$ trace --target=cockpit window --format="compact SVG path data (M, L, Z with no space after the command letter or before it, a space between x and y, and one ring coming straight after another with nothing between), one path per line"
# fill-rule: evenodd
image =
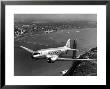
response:
M37 53L33 53L33 55L37 55L41 53L35 52Z

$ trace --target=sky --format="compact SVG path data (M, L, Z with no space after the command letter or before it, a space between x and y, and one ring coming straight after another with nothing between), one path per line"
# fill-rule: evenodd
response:
M14 17L15 22L20 22L29 21L33 21L44 22L44 23L49 21L52 22L62 22L63 20L63 22L67 21L65 22L70 21L97 21L97 15L95 14L15 14Z

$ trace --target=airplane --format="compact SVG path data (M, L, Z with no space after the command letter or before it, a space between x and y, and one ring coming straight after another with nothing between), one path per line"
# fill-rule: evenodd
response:
M29 52L32 53L32 58L38 60L42 58L46 58L48 63L54 63L56 61L61 61L59 60L63 61L67 61L78 60L90 60L88 59L79 59L65 58L60 58L59 55L63 53L68 53L66 52L70 50L75 51L80 51L78 49L74 49L70 48L70 39L68 39L65 46L56 48L51 48L43 49L35 51L32 50L23 46L20 46L20 47Z

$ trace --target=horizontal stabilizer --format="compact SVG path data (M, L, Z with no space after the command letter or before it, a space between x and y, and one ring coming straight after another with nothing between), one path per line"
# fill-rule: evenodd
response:
M76 51L80 51L77 49L67 49L69 50Z

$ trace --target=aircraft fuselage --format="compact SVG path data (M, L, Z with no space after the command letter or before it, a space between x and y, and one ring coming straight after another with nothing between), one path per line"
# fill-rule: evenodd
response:
M45 55L60 55L61 53L65 53L65 51L69 48L63 47L60 47L56 48L43 49L37 51L39 54L34 53L33 56L35 58L43 58L47 56Z

